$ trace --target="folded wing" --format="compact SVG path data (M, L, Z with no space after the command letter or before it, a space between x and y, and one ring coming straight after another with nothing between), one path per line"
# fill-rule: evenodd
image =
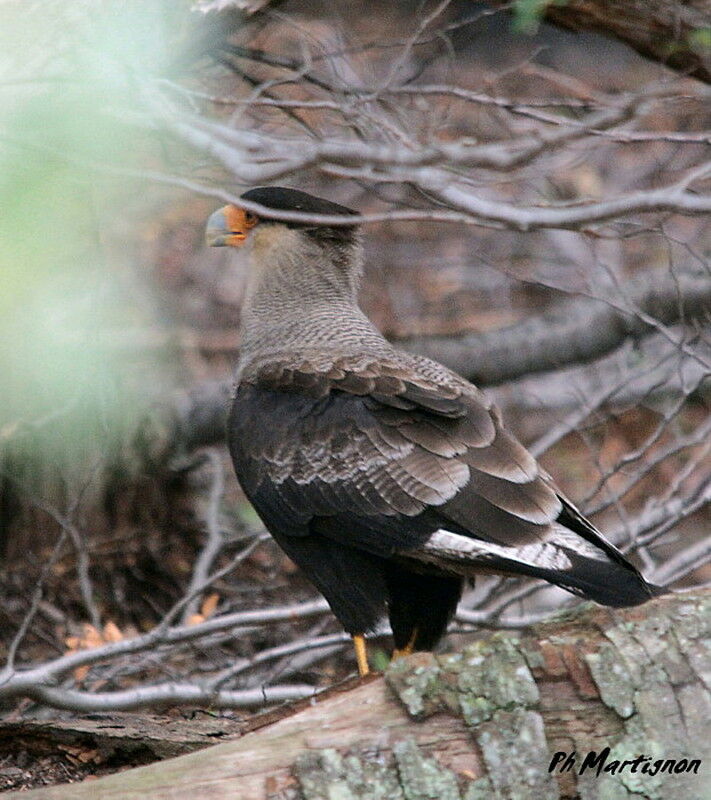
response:
M420 359L408 363L354 362L344 358L329 363L274 363L239 386L230 422L230 447L240 483L267 526L278 538L316 535L380 557L395 558L466 576L482 570L539 577L607 605L633 605L648 600L652 592L639 573L556 489L524 447L503 428L498 412L475 388L437 364Z

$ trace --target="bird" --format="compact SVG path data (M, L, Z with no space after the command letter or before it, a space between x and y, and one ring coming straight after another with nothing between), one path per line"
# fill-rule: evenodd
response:
M324 597L353 642L359 675L370 672L365 641L387 613L393 634L395 658L436 648L455 612L466 581L482 573L539 578L579 596L612 607L638 606L661 592L575 507L518 439L505 426L499 409L472 383L434 360L395 348L359 308L358 295L363 269L362 235L355 210L291 187L253 187L208 217L205 236L208 246L247 247L249 265L242 309L240 348L226 438L239 484L273 538Z

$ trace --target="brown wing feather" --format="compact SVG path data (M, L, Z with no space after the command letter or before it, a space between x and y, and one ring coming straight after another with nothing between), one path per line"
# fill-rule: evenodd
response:
M467 488L488 501L493 505L524 520L541 525L545 525L555 520L562 508L559 498L553 490L539 478L525 483L514 483L478 470L471 470L471 480Z
M561 509L554 491L540 479L534 458L509 434L502 429L498 413L475 388L450 373L431 376L401 365L362 361L356 365L341 358L326 366L305 360L297 364L271 363L239 389L235 412L262 418L266 423L258 432L252 424L240 424L234 452L238 475L248 486L270 486L272 492L282 492L289 507L298 502L294 486L302 490L301 506L305 514L311 506L315 514L340 513L346 504L350 513L366 516L402 514L412 518L430 507L440 507L446 515L448 502L456 505L456 516L462 525L467 512L474 517L483 501L524 526L512 526L512 541L540 536ZM259 394L258 402L244 402L247 393Z
M487 447L472 447L467 451L466 463L472 467L493 476L515 483L521 484L533 481L538 477L538 466L534 458L523 446L501 427L497 427L495 438Z

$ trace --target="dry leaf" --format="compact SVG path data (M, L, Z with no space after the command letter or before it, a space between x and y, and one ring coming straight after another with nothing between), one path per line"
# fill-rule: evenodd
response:
M201 623L205 621L205 619L202 614L196 613L191 615L190 615L186 621L186 625L193 626Z
M83 665L74 669L73 674L76 681L79 682L83 681L87 675L89 671L89 665Z
M106 643L122 641L124 637L117 625L112 621L110 621L105 624L103 631L103 639Z
M200 612L204 619L208 619L216 610L219 600L219 594L215 593L212 593L205 598L200 608Z
M84 623L82 626L83 629L82 644L83 649L92 649L98 647L104 643L101 632L89 623Z
M83 748L68 744L64 743L57 743L56 748L64 752L74 755L80 754Z
M121 641L124 637L117 625L109 620L101 631L89 623L83 623L82 628L82 636L73 635L65 638L65 643L70 653L82 650L88 650L96 648L108 643ZM73 673L75 679L78 683L85 679L90 669L89 665L76 667Z
M84 750L77 755L78 760L83 763L99 763L100 761L99 752L97 748L92 750Z

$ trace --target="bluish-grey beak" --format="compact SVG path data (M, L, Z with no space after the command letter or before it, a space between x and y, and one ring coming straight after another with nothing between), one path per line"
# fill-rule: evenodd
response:
M213 247L228 246L228 241L234 234L229 230L224 207L214 212L208 219L206 225L205 240L207 245Z

